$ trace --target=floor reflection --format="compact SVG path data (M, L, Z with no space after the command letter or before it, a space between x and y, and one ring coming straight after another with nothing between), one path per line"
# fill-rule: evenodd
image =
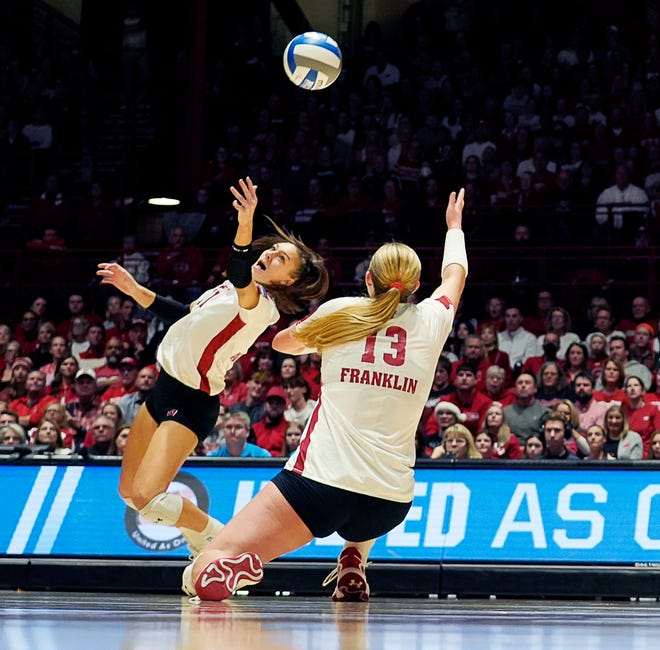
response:
M375 599L370 603L333 603L327 598L280 597L276 598L235 598L223 603L200 603L176 596L135 594L89 594L0 592L0 650L75 650L82 647L92 650L349 650L463 650L481 648L492 650L573 650L656 650L660 633L660 605L656 602L602 602L542 601Z

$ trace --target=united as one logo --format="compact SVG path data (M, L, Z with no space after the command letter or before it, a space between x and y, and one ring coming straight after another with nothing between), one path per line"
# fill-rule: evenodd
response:
M166 526L149 521L141 517L139 513L128 506L125 513L125 529L131 540L138 546L148 551L156 553L166 553L186 547L186 540L175 526ZM189 500L207 513L210 502L208 492L201 481L186 472L179 472L168 488L167 492L177 494Z

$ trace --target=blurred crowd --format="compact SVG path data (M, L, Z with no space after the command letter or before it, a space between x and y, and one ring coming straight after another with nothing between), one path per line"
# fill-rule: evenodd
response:
M530 281L523 253L530 246L583 246L582 258L589 259L591 245L628 244L643 254L657 243L660 188L660 63L657 25L643 17L620 19L593 4L585 15L564 20L569 3L511 8L507 3L419 0L405 9L392 36L376 21L366 24L358 44L344 47L344 70L338 82L320 93L297 90L284 78L278 53L273 54L268 25L250 18L227 27L229 36L209 51L204 88L204 143L199 178L179 208L168 210L151 231L138 179L105 172L97 137L106 98L99 86L99 72L80 49L70 50L44 35L19 48L9 39L0 44L0 196L9 242L28 259L22 280L34 288L18 315L0 312L0 364L2 368L3 436L76 454L120 453L132 415L152 386L156 376L155 351L164 326L121 296L110 295L93 281L93 266L78 264L91 255L121 261L142 284L187 302L223 278L226 249L235 226L228 187L248 174L259 187L259 209L324 253L332 278L331 296L359 290L371 249L392 237L419 247L438 246L447 193L465 186L468 245L508 243L521 253L488 266L485 276L498 288L475 296L468 284L419 429L419 456L534 457L534 449L549 457L655 457L659 313L649 292L621 290L632 274L644 285L644 269L621 263L604 270L599 295L565 295ZM270 349L270 330L228 376L216 433L198 447L199 454L242 455L260 450L286 456L319 393L318 358L282 359ZM148 67L149 19L133 1L124 22L123 84L115 99L116 108L141 106L162 112ZM333 253L339 247L357 247L359 263L341 264ZM8 215L21 202L27 208L18 225ZM155 159L146 159L151 176L166 176ZM0 276L8 285L12 271L0 260ZM573 268L556 269L570 287ZM566 400L563 432L556 413ZM641 437L632 453L630 431Z

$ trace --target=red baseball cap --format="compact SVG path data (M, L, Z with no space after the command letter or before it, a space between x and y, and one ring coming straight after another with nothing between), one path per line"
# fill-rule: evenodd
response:
M281 399L286 403L288 400L288 396L284 388L278 385L276 385L269 388L265 396L266 400L273 397Z
M133 358L128 356L121 359L118 365L120 366L123 365L129 365L135 368L138 366L137 361Z

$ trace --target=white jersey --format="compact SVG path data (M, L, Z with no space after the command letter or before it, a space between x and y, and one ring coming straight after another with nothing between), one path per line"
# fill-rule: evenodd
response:
M400 305L394 317L377 333L364 339L327 348L323 351L321 371L322 385L317 405L307 424L299 447L286 464L286 468L317 482L355 492L399 502L410 502L413 497L416 429L431 388L437 362L451 329L454 316L454 306L445 295L434 299L428 298L417 304ZM312 319L370 298L339 298L327 302L307 319Z
M218 286L205 292L193 303L190 313L171 325L158 348L157 359L164 371L187 386L215 395L220 393L224 387L225 374L235 361L246 352L265 329L279 320L279 314L274 302L267 294L263 287L259 286L259 302L253 309L243 309L239 304L236 289L228 280Z

